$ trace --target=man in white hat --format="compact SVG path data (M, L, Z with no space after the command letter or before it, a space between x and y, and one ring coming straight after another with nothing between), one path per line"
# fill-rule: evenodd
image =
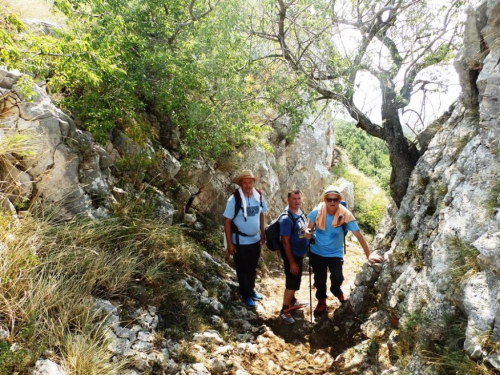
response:
M255 287L256 271L261 252L261 247L265 242L265 216L264 214L267 210L267 205L260 191L255 188L255 183L256 179L250 170L243 170L240 175L234 178L232 182L240 186L229 198L223 215L224 219L224 228L228 253L233 256L236 268L240 291L245 304L249 308L255 308L255 300L261 300L262 296L255 291Z
M344 229L351 231L358 240L364 251L369 263L382 262L383 258L377 254L371 253L369 247L360 230L352 213L340 203L342 198L339 188L335 186L328 186L323 193L323 201L308 214L309 223L305 238L312 239L310 250L310 263L313 269L318 305L314 310L315 314L327 312L327 272L330 271L330 291L341 303L345 302L345 297L341 289L343 279L343 244L345 233Z

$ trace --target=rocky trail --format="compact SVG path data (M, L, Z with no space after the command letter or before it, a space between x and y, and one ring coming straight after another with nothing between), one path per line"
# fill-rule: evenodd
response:
M260 281L257 287L260 293L265 296L264 300L257 303L255 311L249 313L248 322L252 324L257 332L252 343L240 346L239 367L251 374L333 374L352 373L343 369L343 360L336 360L337 356L353 345L353 337L346 337L343 333L343 324L335 321L334 314L337 309L348 309L347 304L342 305L334 296L330 295L327 300L328 308L328 313L321 316L310 316L316 304L314 285L312 289L312 307L294 311L295 324L289 325L282 323L279 316L285 285L285 281L280 258L269 266L268 272ZM354 280L366 259L362 250L357 243L348 241L348 247L344 265L344 278L343 291L347 298L354 286ZM300 291L295 294L300 301L310 301L308 259L304 260L304 272ZM244 374L238 370L235 374Z

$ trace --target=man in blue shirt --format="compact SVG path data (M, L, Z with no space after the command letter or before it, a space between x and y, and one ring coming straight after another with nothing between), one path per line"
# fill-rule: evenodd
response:
M254 187L255 183L255 178L253 174L250 170L243 170L239 177L233 178L233 182L241 187L229 197L224 213L224 228L228 253L233 256L241 295L247 307L251 308L255 307L255 300L261 300L262 296L255 291L255 287L256 271L261 252L261 247L265 242L265 216L264 214L267 210L266 202L258 190ZM236 213L234 208L239 207ZM234 196L238 193L238 197Z
M307 303L298 301L295 297L295 292L300 290L301 278L303 270L303 258L307 252L309 240L305 238L305 230L307 227L306 219L301 209L302 201L302 194L300 190L293 190L288 193L287 197L288 207L287 206L288 215L282 215L280 218L280 233L283 246L281 253L284 264L286 282L282 308L280 312L280 317L285 324L293 324L295 321L291 315L291 311L295 309L299 309L308 305Z
M354 234L362 247L369 262L382 262L383 258L379 255L371 253L369 247L360 230L352 213L340 204L342 197L338 188L330 185L323 193L323 200L308 216L309 221L306 238L315 240L311 243L310 262L313 270L318 304L314 311L316 313L322 313L327 311L326 301L327 295L327 272L330 271L331 291L333 295L337 297L342 304L346 300L341 288L343 280L343 246L345 233L343 226Z

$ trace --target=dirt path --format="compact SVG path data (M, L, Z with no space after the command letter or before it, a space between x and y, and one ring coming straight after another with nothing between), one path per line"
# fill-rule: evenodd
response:
M301 310L296 310L293 314L296 323L292 325L283 324L278 316L282 303L285 282L281 258L270 266L267 276L262 278L258 286L258 291L266 297L256 305L257 324L262 330L255 340L259 348L256 353L248 353L241 357L243 366L250 374L343 374L342 365L335 362L335 358L352 345L352 338L343 337L342 333L343 329L334 323L333 316L336 309L343 308L338 300L330 294L327 299L328 313L320 317L311 316L310 311L314 309L316 302L314 289L312 289L312 309L308 307ZM347 253L345 257L343 291L348 299L354 284L355 277L366 259L362 250L357 242L348 241ZM299 300L309 302L309 283L308 258L304 262L304 272L301 289L296 295Z

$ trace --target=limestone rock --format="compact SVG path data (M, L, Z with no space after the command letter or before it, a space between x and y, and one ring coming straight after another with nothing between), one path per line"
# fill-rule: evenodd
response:
M484 360L498 370L500 351L485 344L484 337L493 337L496 344L500 338L498 320L500 305L499 293L500 285L500 230L498 193L500 164L499 156L500 112L497 102L500 98L498 60L500 56L500 44L494 41L500 34L499 20L500 0L487 0L469 11L464 48L456 63L463 91L462 101L457 103L452 112L441 125L420 158L412 174L406 195L396 216L392 215L390 227L378 233L375 243L385 254L386 261L376 281L367 272L357 278L357 287L350 296L351 303L359 300L367 286L380 292L382 305L389 306L387 313L393 323L401 325L420 319L417 340L425 346L426 342L447 341L450 317L466 317L464 350L473 359ZM405 372L426 373L431 370L424 357L416 351L410 356ZM375 315L363 327L369 334L376 325Z
M59 365L52 361L47 359L41 359L36 362L36 363L34 368L30 370L30 375L67 375L67 372L62 369Z

